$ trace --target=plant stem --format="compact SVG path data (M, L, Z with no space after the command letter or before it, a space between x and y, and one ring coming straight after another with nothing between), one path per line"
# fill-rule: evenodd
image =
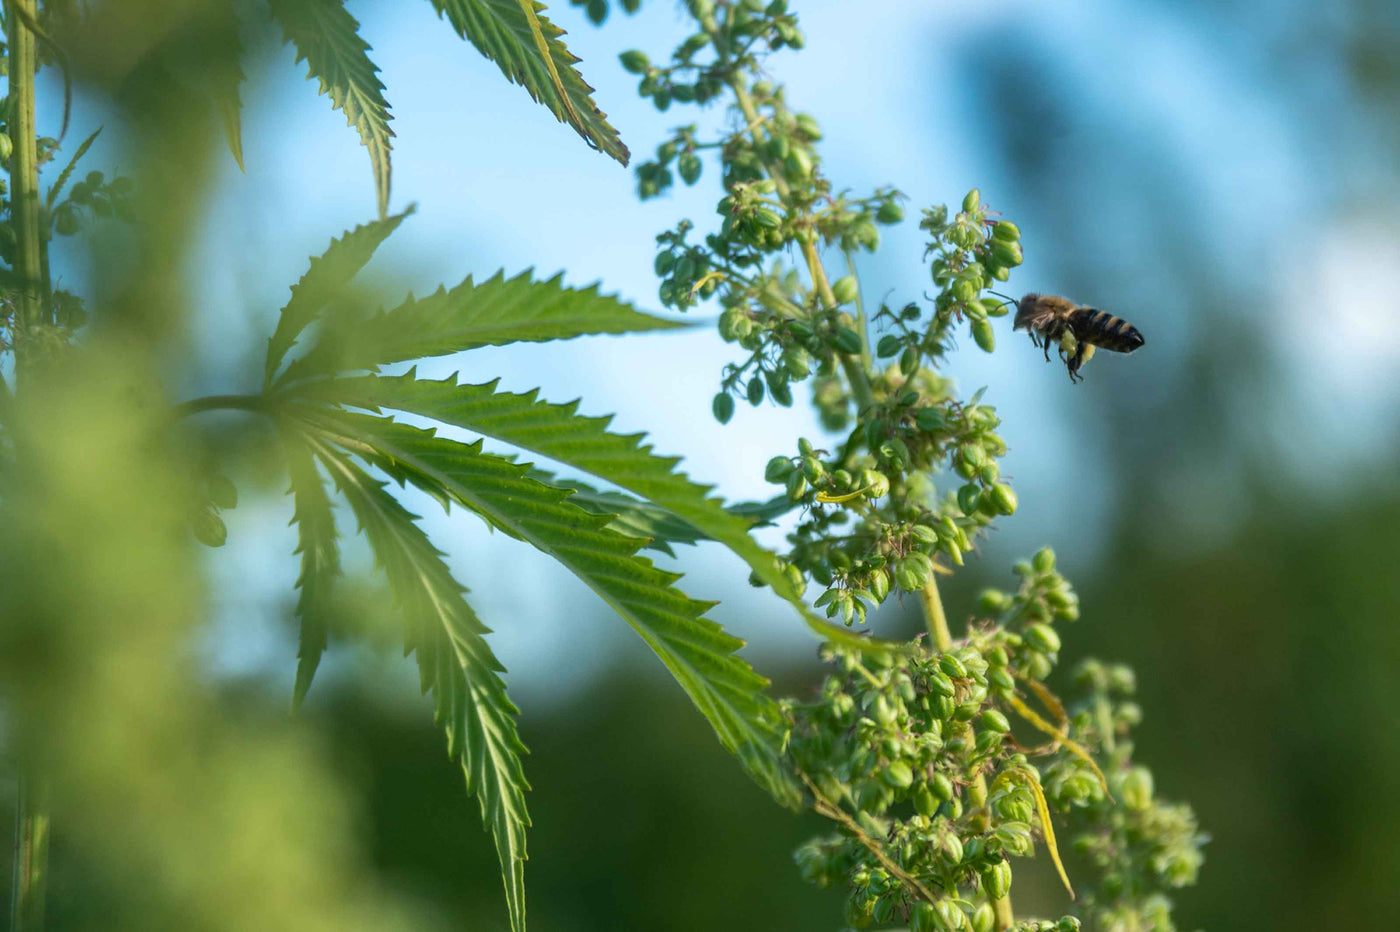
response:
M936 579L932 577L919 593L927 627L935 648L940 651L948 651L952 645L952 640ZM984 831L989 827L989 820L986 810L988 792L985 777L979 773L968 787L968 806L971 811L983 810L978 818ZM1009 895L992 900L996 930L1007 930L1014 924L1015 920Z
M261 412L266 410L267 402L263 395L247 395L227 394L200 397L174 406L172 413L176 419L208 411L234 409Z
M28 25L37 19L37 0L7 0L9 135L12 145L10 164L11 224L16 239L13 268L19 284L16 290L16 315L12 328L17 380L22 380L40 345L35 339L47 318L47 288L40 221L35 106L36 38ZM45 782L21 759L16 804L16 836L12 876L10 932L40 932L44 925L49 827Z
M7 17L9 50L8 75L10 112L9 127L12 149L10 158L11 220L16 239L13 267L18 280L17 311L13 329L17 367L22 368L34 349L32 338L45 315L42 297L46 289L42 279L42 270L34 85L36 66L36 38L25 22L37 18L37 0L8 0L9 13Z
M761 160L781 199L791 208L791 189L779 166L772 164L764 152L765 134L762 129L763 121L740 75L732 72L726 82L734 94L737 104L747 123L747 130L753 138ZM867 354L865 329L862 325L859 332L862 348L859 354L837 355L859 411L873 404L873 395L863 362ZM799 239L813 287L825 308L835 309L838 305L816 249L815 232L809 229ZM730 60L729 51L723 41L723 35L711 13L699 21L715 45L721 64L727 67Z
M23 772L19 778L16 808L16 832L12 886L10 932L41 932L45 922L45 910L49 831L46 789L41 780Z

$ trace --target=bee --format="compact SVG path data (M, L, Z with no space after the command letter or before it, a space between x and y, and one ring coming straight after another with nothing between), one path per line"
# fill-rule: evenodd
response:
M1079 369L1092 355L1095 347L1128 354L1145 344L1144 338L1138 329L1123 319L1097 309L1078 305L1063 297L1028 293L1018 303L1013 329L1027 329L1034 345L1043 348L1048 362L1051 343L1057 343L1060 358L1066 362L1072 382L1083 381Z

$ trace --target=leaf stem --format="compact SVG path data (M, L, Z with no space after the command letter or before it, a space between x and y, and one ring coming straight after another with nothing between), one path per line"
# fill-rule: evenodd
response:
M740 74L730 71L726 80L747 123L746 130L753 138L762 163L778 194L792 211L791 189L779 166L772 164L764 152L766 137L762 129L765 120L759 113ZM873 395L864 364L867 353L865 327L859 330L862 348L859 353L849 355L839 354L838 358L849 383L858 410L863 410L873 404ZM816 248L816 233L809 229L798 238L813 286L824 308L834 309L838 306ZM701 25L711 37L722 65L728 70L731 58L718 25L711 12L701 19Z
M223 394L200 397L177 405L172 410L173 416L177 419L207 411L235 409L264 413L268 407L267 397L259 395Z

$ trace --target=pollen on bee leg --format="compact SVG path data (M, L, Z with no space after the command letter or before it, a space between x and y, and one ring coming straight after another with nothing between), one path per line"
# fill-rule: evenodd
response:
M1078 342L1072 332L1065 330L1060 339L1060 347L1062 352L1068 354L1073 354L1078 346Z

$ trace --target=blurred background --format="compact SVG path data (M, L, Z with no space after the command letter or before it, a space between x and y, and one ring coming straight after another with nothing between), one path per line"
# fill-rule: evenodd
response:
M928 287L917 208L959 201L969 186L1021 228L1027 256L1009 290L1061 293L1129 318L1148 338L1132 358L1098 356L1075 387L1002 319L995 356L967 347L950 364L965 394L991 384L1021 505L944 595L956 626L981 586L1010 583L1010 562L1049 542L1082 595L1083 619L1066 633L1066 664L1092 652L1136 667L1145 714L1137 745L1163 796L1189 800L1212 839L1200 884L1177 898L1181 929L1400 928L1400 792L1400 471L1400 171L1400 7L1376 0L1313 5L1286 0L902 3L857 4L796 2L808 47L771 57L768 70L824 127L823 172L858 193L891 183L909 195L910 219L859 265L866 301L911 301ZM578 583L540 555L409 495L492 628L531 753L530 921L540 930L838 929L841 897L805 887L790 860L792 847L825 826L778 809L743 776L643 645ZM591 151L418 4L351 2L384 75L395 118L394 205L419 207L371 266L388 293L530 267L604 287L655 310L654 236L687 216L710 229L719 183L712 163L698 185L640 204L631 173ZM220 156L189 270L196 297L189 383L170 387L177 395L256 390L264 339L307 257L375 211L366 153L263 21L246 29L245 168ZM352 830L378 880L431 924L487 930L507 928L494 852L418 692L412 665L387 648L331 651L304 715L359 806ZM708 408L730 350L704 321L686 332L482 351L420 368L568 400L641 431L732 500L769 497L762 464L821 431L806 409L744 408L722 428ZM212 617L194 660L251 722L284 720L295 666L293 530L281 480L236 457L230 469L246 500L228 519L229 546L205 556ZM722 125L718 109L655 111L615 59L631 47L662 60L687 34L685 16L667 0L593 28L575 6L552 9L600 103L640 162L676 124ZM786 694L808 690L820 675L813 638L729 556L705 545L678 555L689 594L723 601L713 616L750 642L746 656ZM66 857L62 822L55 829L52 925L88 922L81 863ZM76 136L111 118L100 100L79 93L72 116ZM916 605L886 607L875 626L892 637L917 629ZM48 71L40 87L41 131L55 132L62 87ZM89 157L94 166L121 162L122 130L111 126ZM1053 885L1038 889L1018 879L1018 901L1060 913ZM87 267L55 256L57 278L80 292Z

